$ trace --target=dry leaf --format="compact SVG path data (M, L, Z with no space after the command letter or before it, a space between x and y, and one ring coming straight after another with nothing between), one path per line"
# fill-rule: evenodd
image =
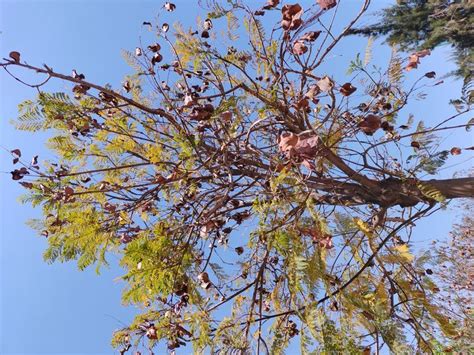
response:
M294 147L298 141L298 137L296 134L292 133L285 132L280 135L279 150L284 153L289 153Z
M318 151L319 147L319 138L311 132L307 133L303 133L299 135L292 133L285 132L281 134L279 144L280 151L282 152L289 158L293 156L296 156L304 160L313 159L316 155ZM309 162L304 164L307 166Z
M318 241L319 246L322 248L327 249L332 249L333 247L332 238L333 237L329 235L325 235L323 238Z
M461 148L457 147L452 147L450 151L451 155L460 155L462 151Z
M146 335L148 339L157 339L157 334L156 329L152 324L146 331Z
M278 0L267 0L267 2L265 6L264 5L263 9L268 10L275 7L279 4L280 1Z
M296 102L297 103L293 105L296 109L301 110L306 110L309 106L309 101L307 97L304 97L302 98Z
M336 6L337 5L337 1L335 0L317 0L318 5L320 6L322 10L328 10Z
M303 235L311 237L314 243L316 243L321 247L327 249L331 249L333 246L332 240L332 236L328 234L324 233L318 227L315 227L311 228L298 228L299 232Z
M291 5L284 5L282 8L282 12L283 18L281 23L284 30L294 30L301 26L302 22L301 17L303 13L302 7L298 4Z
M302 55L308 51L308 47L305 45L303 41L302 41L299 40L294 43L293 48L292 50L294 54L298 55Z
M68 186L68 187L65 188L64 191L65 196L68 197L74 194L74 192L73 188L72 188Z
M327 92L331 90L334 86L334 82L327 76L325 76L317 82L317 85L322 92Z
M430 71L430 72L425 73L425 76L428 78L434 78L436 77L436 73L434 71Z
M211 20L210 19L206 19L204 22L203 27L204 25L204 29L208 31L209 30L213 28L213 25Z
M205 282L209 282L210 280L207 272L203 272L198 275L198 280Z
M32 183L28 182L19 182L22 186L29 189L33 188L34 185Z
M199 277L197 277L200 282L200 286L205 289L208 289L211 285L211 283L208 275L207 272L202 272L202 273L197 276Z
M314 158L319 148L320 141L318 136L314 135L314 133L310 132L309 133L305 133L298 135L298 140L294 148L296 154L302 157Z
M78 74L76 70L74 68L72 71L72 76L74 79L83 80L85 79L85 75L81 73L82 74Z
M12 175L12 179L15 180L21 180L24 176L29 174L29 173L26 167L23 167L19 169L15 169L14 171L10 172Z
M300 40L304 41L308 41L312 42L316 40L319 36L321 32L322 31L312 31L304 34L300 39Z
M157 63L161 62L163 59L162 55L159 53L155 53L151 60L151 64L154 66Z
M306 97L310 99L314 99L321 91L318 85L314 84L310 86L309 90L305 93L305 97Z
M214 111L214 107L210 104L207 104L203 106L194 106L189 117L192 120L201 121L210 119Z
M223 112L222 112L220 116L221 116L221 117L224 121L228 121L227 122L232 120L233 115L231 111L225 111Z
M422 58L428 55L430 55L430 50L426 49L425 50L419 51L414 53L410 55L408 64L405 69L408 71L417 68L418 64L420 64L420 58Z
M381 127L384 131L389 132L395 131L394 130L394 126L390 124L388 123L390 122L384 121L381 123Z
M176 9L176 5L172 3L168 2L166 2L164 6L166 10L166 11L171 12L175 10Z
M347 96L351 95L353 93L358 89L355 87L350 83L346 83L341 87L340 91L342 95Z
M20 61L20 53L16 51L13 51L9 53L9 57L16 63L19 63Z
M123 87L123 88L127 93L130 92L131 88L132 88L130 83L129 81L125 81L122 87Z
M368 114L364 119L364 120L359 123L358 126L364 133L368 135L373 135L380 127L381 129L381 121L380 117L377 116L372 114Z
M158 43L154 43L156 44L149 45L147 48L154 53L158 52L161 48L161 47Z

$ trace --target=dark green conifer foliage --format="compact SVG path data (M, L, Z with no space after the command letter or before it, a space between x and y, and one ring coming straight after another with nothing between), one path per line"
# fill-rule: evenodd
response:
M363 27L351 29L348 34L360 34L368 36L387 36L387 42L393 45L398 45L403 51L411 51L423 49L433 49L444 44L450 44L453 49L453 58L456 62L458 67L454 74L464 80L465 87L472 84L474 68L474 2L467 0L398 0L396 4L381 11L378 22L374 24Z

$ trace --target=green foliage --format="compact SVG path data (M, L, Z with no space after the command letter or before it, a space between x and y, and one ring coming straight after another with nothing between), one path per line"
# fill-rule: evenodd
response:
M347 74L349 75L358 70L362 69L364 66L362 61L360 57L360 53L357 53L356 58L352 61L351 61L348 69L347 70Z
M397 47L392 46L392 51L388 69L388 75L390 83L395 86L398 86L401 81L403 77L403 73L402 60L396 48Z
M449 151L436 151L439 140L440 139L425 126L423 121L420 121L417 126L416 131L417 133L412 135L412 146L414 147L415 153L407 158L407 162L410 162L413 158L417 158L417 164L413 169L414 172L420 170L433 175L444 165L449 155Z
M439 202L442 202L446 200L446 199L439 190L438 190L426 183L422 184L419 184L418 187L421 192L426 196L435 200Z

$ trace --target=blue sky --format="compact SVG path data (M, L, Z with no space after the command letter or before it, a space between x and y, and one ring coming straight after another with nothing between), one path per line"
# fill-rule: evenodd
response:
M48 265L42 261L42 253L47 243L24 224L27 219L38 217L40 211L16 202L23 189L10 179L11 157L4 151L0 151L0 286L0 353L47 354L59 353L102 354L114 353L109 344L112 331L121 326L118 320L127 323L133 318L134 308L121 306L120 295L123 284L114 280L122 273L111 257L112 267L97 276L93 269L79 272L73 263ZM5 58L11 50L18 50L27 62L36 65L46 63L59 72L70 73L73 68L85 73L89 81L119 86L124 75L132 72L120 55L122 49L134 50L141 36L150 36L141 25L142 21L153 20L164 1L86 1L40 1L0 0L0 55ZM35 96L34 91L16 82L2 71L0 75L0 147L9 149L21 148L24 158L40 154L40 160L52 157L43 147L47 134L32 134L15 131L8 121L16 116L17 103ZM456 97L461 85L449 78L446 84L433 89L425 102L415 103L410 112L425 119L428 123L441 120L453 111L446 103L450 97ZM355 52L364 52L367 39L351 38L337 47L326 66L330 73L342 78ZM449 211L417 225L418 243L434 238L445 237L454 214ZM449 62L448 48L442 48L424 60L418 74L432 70L442 74L454 68ZM167 20L171 23L177 19L186 24L195 24L195 17L202 12L193 0L175 0L179 10ZM464 134L460 138L449 135L443 143L443 149L449 149L452 145L463 146L472 145L472 138ZM347 20L359 6L360 0L347 0L341 10L340 19ZM381 65L388 63L389 49L375 47L374 60ZM70 85L57 81L48 86L48 90L69 91ZM445 169L440 175L446 178L452 175L453 169ZM386 5L389 1L377 0L374 9ZM464 162L465 156L448 161L452 164ZM301 1L303 5L313 1ZM24 77L35 80L28 74Z

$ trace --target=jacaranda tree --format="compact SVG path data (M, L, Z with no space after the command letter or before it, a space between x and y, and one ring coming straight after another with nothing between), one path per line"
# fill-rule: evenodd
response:
M13 77L37 90L37 98L20 103L17 129L33 131L47 130L51 135L47 145L56 153L57 161L24 160L18 147L12 147L13 164L12 177L29 191L24 199L43 210L43 219L29 222L49 241L45 256L47 262L76 260L79 269L105 266L110 255L117 255L125 272L123 302L139 305L142 310L131 324L114 333L112 342L121 354L137 348L161 349L164 343L170 351L187 345L186 351L221 353L280 353L293 341L299 341L301 353L376 353L387 348L396 354L456 350L469 343L472 332L468 293L474 285L460 273L472 263L472 219L457 228L457 244L425 252L413 251L411 238L416 222L440 210L452 199L474 197L474 178L466 176L446 180L419 178L427 174L435 175L451 155L466 154L471 147L451 147L441 151L439 142L445 133L466 135L471 125L469 96L457 102L452 114L433 124L399 114L437 82L435 72L421 73L416 67L430 51L419 51L406 58L394 54L387 69L367 65L370 58L354 56L345 81L336 83L333 73L320 69L341 40L369 8L370 0L361 1L361 10L350 19L336 18L337 0L308 1L302 4L270 0L262 4L230 0L208 2L207 16L195 27L144 22L157 38L124 55L135 72L124 79L121 89L90 81L76 69L69 75L56 72L49 65L34 65L14 50L0 64ZM70 83L71 93L44 91L44 84L53 79ZM40 82L32 84L22 79L21 70L37 72ZM181 10L167 2L160 11L168 19L176 15L165 13ZM444 263L455 272L440 274L431 266ZM341 31L335 31L334 21L345 23Z

